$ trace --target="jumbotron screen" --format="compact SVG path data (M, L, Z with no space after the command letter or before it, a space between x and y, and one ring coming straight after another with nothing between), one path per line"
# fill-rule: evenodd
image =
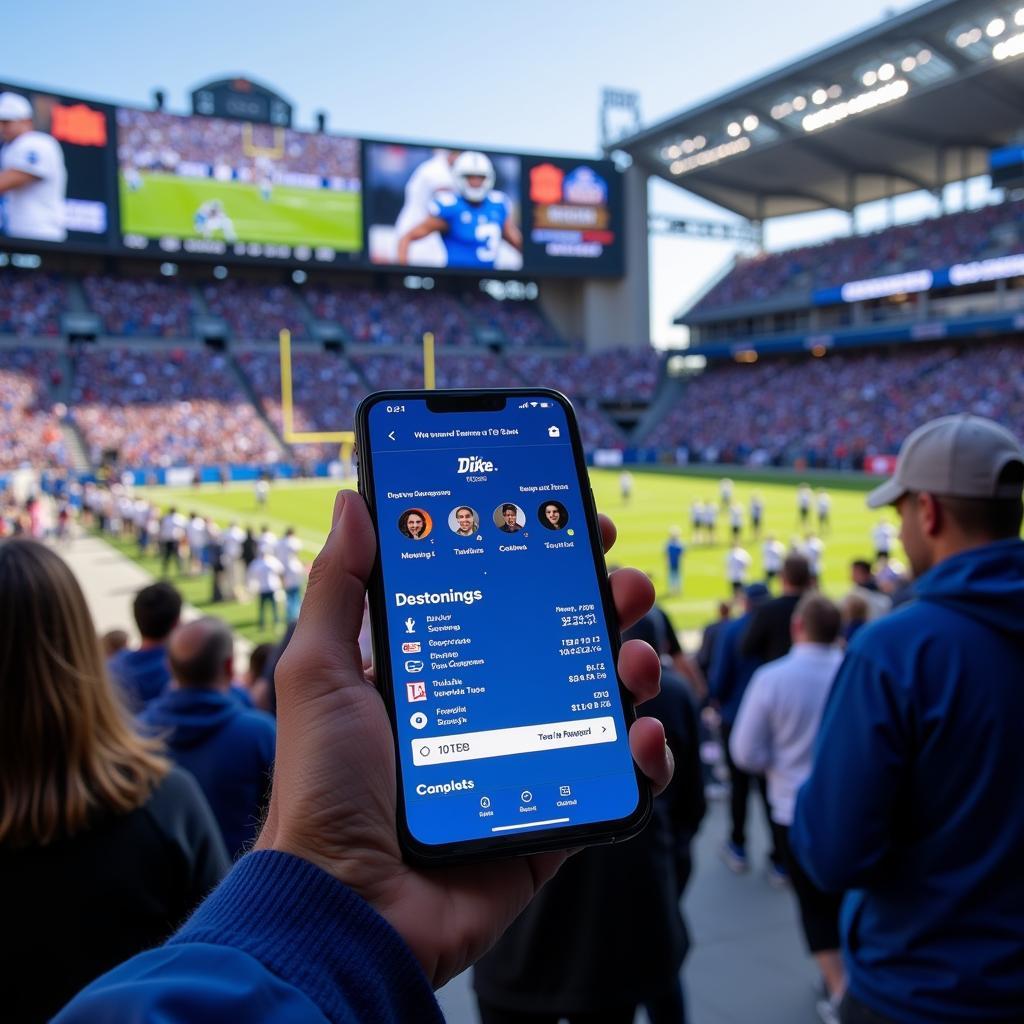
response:
M0 196L0 241L24 240L46 244L69 244L92 248L111 244L115 227L112 192L114 119L112 106L45 91L0 83L0 103L3 107L0 170L16 172L15 183Z
M353 138L296 131L285 127L216 118L180 116L157 111L117 108L117 159L122 241L128 249L255 259L295 260L328 263L358 259L363 249L360 142Z

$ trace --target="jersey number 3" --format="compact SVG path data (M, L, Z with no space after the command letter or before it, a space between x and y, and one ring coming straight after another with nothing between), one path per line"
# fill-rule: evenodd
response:
M496 257L501 236L501 228L498 224L491 222L477 224L475 231L475 238L480 244L476 251L477 258L483 263L493 263Z

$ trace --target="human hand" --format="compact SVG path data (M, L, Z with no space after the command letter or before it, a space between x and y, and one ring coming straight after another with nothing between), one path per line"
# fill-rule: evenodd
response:
M410 947L436 988L463 970L488 949L567 858L568 852L554 852L458 867L421 870L403 862L396 831L396 777L393 734L383 699L364 674L358 642L366 585L375 557L376 538L365 504L355 492L341 490L336 499L331 533L312 567L296 630L275 671L278 715L277 756L269 814L255 848L285 851L314 863L356 891L392 924ZM660 721L645 716L631 726L629 740L634 759L658 792L669 782L674 768ZM620 678L639 704L658 693L661 663L651 647L636 639L623 645L618 664ZM654 591L645 574L622 568L611 575L612 592L623 629L652 607ZM605 550L614 544L615 526L602 516L601 526Z

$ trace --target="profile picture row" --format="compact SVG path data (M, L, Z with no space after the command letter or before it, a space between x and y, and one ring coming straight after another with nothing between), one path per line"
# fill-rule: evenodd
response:
M468 539L479 535L481 527L481 513L470 505L460 505L450 511L447 518L448 529L457 536ZM433 518L425 509L411 508L402 512L398 522L400 534L411 540L424 540L430 535L434 527ZM495 507L490 516L493 525L502 533L516 533L527 527L527 514L521 506L507 501ZM541 526L549 530L556 531L565 529L569 523L569 512L560 501L549 500L537 507L536 516Z

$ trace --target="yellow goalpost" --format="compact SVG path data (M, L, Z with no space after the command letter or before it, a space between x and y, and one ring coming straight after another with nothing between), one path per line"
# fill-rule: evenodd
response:
M324 443L337 442L340 446L340 459L346 463L350 460L356 438L352 431L295 431L294 426L294 416L291 348L291 331L282 328L279 333L279 345L283 438L286 443ZM430 331L423 335L424 387L431 390L435 389L435 369L434 336Z

